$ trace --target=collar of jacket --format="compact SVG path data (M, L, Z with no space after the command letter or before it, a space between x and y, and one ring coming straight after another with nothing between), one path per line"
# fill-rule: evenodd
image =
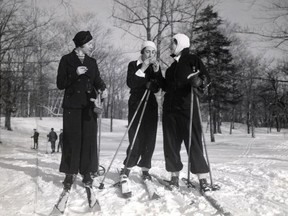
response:
M178 63L179 61L179 59L183 56L189 54L189 48L185 48L179 53L181 54L177 56L174 54L169 55L176 60Z
M136 64L137 66L143 63L142 58L141 60L141 56L140 56L137 61Z

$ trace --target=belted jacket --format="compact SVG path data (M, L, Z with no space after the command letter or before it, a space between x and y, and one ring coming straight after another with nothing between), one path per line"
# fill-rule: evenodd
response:
M90 100L90 98L96 98L96 91L100 90L103 91L106 87L105 82L101 79L99 70L95 59L85 55L83 63L79 59L74 50L72 52L62 57L59 64L57 76L57 87L61 90L65 90L63 102L62 107L70 109L79 109L95 105ZM85 66L89 69L85 74L79 75L75 72L79 66Z
M190 109L191 97L191 86L190 82L187 78L190 74L200 71L198 76L204 83L195 90L202 92L209 81L210 83L210 78L200 58L193 54L189 54L189 48L184 48L178 61L174 61L171 65L166 71L166 73L162 88L166 92L164 98L163 111L184 110Z

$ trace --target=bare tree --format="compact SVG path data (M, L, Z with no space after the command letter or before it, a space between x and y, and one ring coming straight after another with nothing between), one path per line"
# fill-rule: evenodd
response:
M24 84L23 78L26 76L27 62L31 59L28 54L31 54L31 50L34 46L33 33L35 36L35 30L48 24L51 20L50 18L44 19L36 25L35 24L36 15L26 6L22 0L14 0L12 1L1 1L0 4L1 12L0 14L2 22L0 24L0 56L1 90L1 104L3 104L5 115L5 127L9 130L11 130L11 126L10 121L11 115L15 110L18 93L21 85L18 80L22 80L22 84Z
M273 46L285 52L288 52L288 28L287 24L288 20L288 2L285 0L267 1L263 3L263 1L255 0L250 2L252 10L256 6L260 6L262 13L257 18L264 21L260 28L258 29L244 28L238 31L242 33L260 36L264 41L268 41L272 42Z

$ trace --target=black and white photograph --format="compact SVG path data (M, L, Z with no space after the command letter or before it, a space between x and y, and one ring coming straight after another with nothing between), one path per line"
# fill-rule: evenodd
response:
M22 0L0 0L0 215L11 216L199 216L288 216L288 1L283 0Z

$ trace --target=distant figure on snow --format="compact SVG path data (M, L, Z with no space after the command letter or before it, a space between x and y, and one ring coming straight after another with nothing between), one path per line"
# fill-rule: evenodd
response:
M57 134L54 130L54 128L51 128L51 130L49 134L47 135L48 139L48 142L51 142L51 146L52 152L50 153L55 153L55 145L56 141L58 138Z
M34 147L31 149L36 149L34 150L38 149L38 144L39 132L38 134L37 129L32 130L34 131L34 132L33 136L30 137L34 139Z
M63 131L64 130L60 129L59 140L57 150L58 153L60 148L62 153L63 139Z

